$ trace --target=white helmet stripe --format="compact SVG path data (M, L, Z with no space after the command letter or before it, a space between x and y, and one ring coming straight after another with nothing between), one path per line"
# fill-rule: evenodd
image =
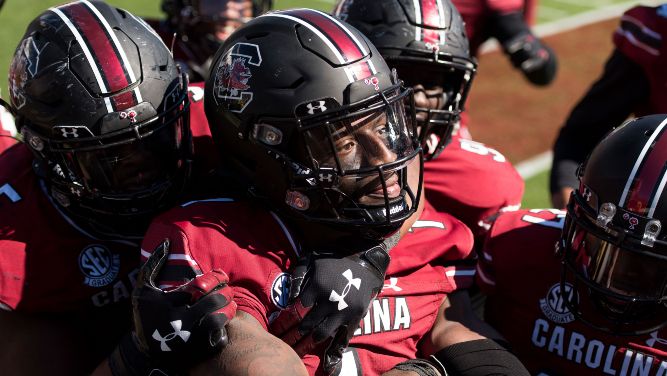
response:
M53 7L48 9L60 17L70 30L75 37L83 52L95 77L101 92L105 93L109 92L102 78L99 68L95 62L87 45L75 26L72 23L68 17L58 8ZM109 97L105 97L104 100L108 113L114 112Z
M116 49L119 53L122 63L128 73L131 82L129 83L131 84L136 82L136 77L134 73L131 65L130 65L126 54L115 33L110 26L104 17L100 13L98 9L92 5L89 1L85 0L79 1L84 4L94 13L97 18L101 23L107 32L114 44ZM138 87L134 89L136 97L138 103L142 102L142 97Z

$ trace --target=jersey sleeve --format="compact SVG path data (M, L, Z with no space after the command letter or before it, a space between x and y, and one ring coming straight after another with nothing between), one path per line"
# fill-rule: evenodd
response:
M5 309L14 310L20 302L21 296L23 296L23 291L25 279L26 247L25 243L8 240L0 240L0 274L0 309Z
M535 264L537 268L543 261L543 249L554 250L555 242L559 237L563 227L565 215L565 211L554 209L532 209L500 214L494 222L486 236L477 266L476 282L482 291L487 295L491 295L497 290L519 286L526 281L520 281L522 273L515 265L522 264L521 268Z
M228 259L219 258L219 252L210 252L211 249L228 249L227 244L221 240L222 236L216 230L210 231L194 231L190 226L181 226L177 223L171 223L167 221L156 221L150 226L142 244L142 263L146 261L153 251L167 239L170 243L168 260L160 273L159 287L167 290L175 288L197 276L214 269L220 269L229 275L234 294L234 301L238 304L238 309L251 315L266 327L268 320L266 306L259 298L259 292L246 283L234 278L238 275L232 265L238 264L236 256L231 249Z
M665 16L659 14L660 7L656 8L643 6L639 6L629 10L621 17L620 24L613 37L614 44L618 50L630 59L647 70L651 70L651 66L658 63L658 59L662 53L663 45L662 34L665 27Z
M496 13L524 12L525 0L487 0L486 2L489 10Z
M564 187L578 188L578 183L575 172L579 164L583 162L593 148L610 130L619 125L641 106L649 101L650 89L648 78L640 66L618 50L612 53L606 64L602 74L575 106L560 131L554 146L554 156L550 179L550 191L554 193Z
M517 210L520 206L524 190L524 181L514 167L503 154L484 144L455 136L440 156L424 164L424 182L425 196L437 211L453 214L473 231L474 236L482 237L486 227L484 221L499 212Z

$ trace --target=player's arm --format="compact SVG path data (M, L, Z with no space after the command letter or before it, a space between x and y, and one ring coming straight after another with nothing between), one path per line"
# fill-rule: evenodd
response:
M554 207L562 209L568 201L570 191L578 186L578 181L576 177L576 170L599 140L614 127L619 125L630 116L638 106L648 101L650 91L649 82L644 72L640 66L615 49L606 64L603 74L592 86L571 112L565 124L561 129L554 146L554 157L550 179L550 189Z
M528 372L518 359L506 349L501 336L492 328L481 320L474 314L467 291L459 290L448 295L440 306L437 318L431 331L425 338L420 350L425 358L402 363L394 367L400 370L410 370L420 375L438 375L453 374L463 376L499 375L528 376Z
M253 316L238 310L236 317L227 324L227 331L229 338L229 344L216 356L194 367L191 371L190 375L240 375L257 376L262 375L281 376L304 375L308 374L301 360L289 346L277 338L268 333L257 321Z
M519 11L503 12L495 13L489 22L492 36L496 38L501 45L505 53L510 59L514 67L520 70L529 81L536 85L547 85L552 82L556 75L557 69L557 58L553 50L532 33L524 18L523 12Z

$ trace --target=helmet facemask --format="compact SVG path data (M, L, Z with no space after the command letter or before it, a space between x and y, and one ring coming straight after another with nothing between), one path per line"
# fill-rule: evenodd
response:
M158 114L148 103L141 103L136 107L120 112L109 113L102 121L106 123L100 127L118 130L94 137L86 127L55 126L51 135L40 134L29 124L25 124L22 129L23 137L37 157L39 172L46 177L54 197L61 206L77 211L85 211L112 217L150 215L160 208L173 204L174 200L183 189L189 175L192 150L192 141L189 124L189 102L186 90L181 90L181 98ZM76 138L61 137L69 132L76 132ZM134 121L135 117L145 119L141 121Z
M568 214L559 246L563 264L561 285L572 284L577 292L587 298L566 301L567 306L579 320L597 329L617 335L635 335L649 333L666 325L667 312L667 242L657 238L660 232L660 222L648 217L641 216L610 203L598 203L597 198L589 188L574 192L568 205Z
M405 116L405 103L412 101L411 91L396 85L360 102L340 107L326 100L315 102L332 109L319 114L299 117L297 121L298 143L302 144L302 157L298 162L273 149L277 158L285 158L289 187L284 201L292 215L308 221L347 228L354 228L366 238L382 239L394 233L416 210L421 194L421 158L415 158L422 153L415 135L414 116ZM268 146L276 134L267 131L276 120L262 119L256 129L254 137L261 143Z
M416 96L421 91L428 102L427 106L417 104L415 109L420 141L427 161L438 156L451 140L452 135L458 125L476 70L476 63L471 59L456 57L435 51L431 55L414 48L403 48L400 53L413 55L387 56L387 61L389 65L397 70L399 75L405 82L407 86L413 87Z

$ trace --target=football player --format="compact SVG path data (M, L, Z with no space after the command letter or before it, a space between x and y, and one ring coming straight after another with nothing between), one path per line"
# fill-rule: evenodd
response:
M534 375L598 375L623 374L664 375L667 371L667 244L662 222L667 219L667 196L664 192L667 136L667 115L650 115L633 120L614 130L599 143L579 170L579 188L571 195L566 212L558 210L524 210L500 215L491 228L478 268L478 281L487 295L485 319L507 338L515 352Z
M193 367L194 373L259 374L396 374L445 375L447 371L463 375L489 374L503 370L506 374L527 375L515 358L493 340L497 335L478 321L470 310L465 296L455 291L469 285L474 271L469 261L473 236L462 223L448 215L434 211L421 197L422 153L413 116L406 116L404 105L412 96L388 67L374 46L359 32L332 16L308 8L270 13L254 19L231 35L216 54L205 94L205 106L214 139L219 144L237 180L245 184L252 199L218 198L184 204L155 219L144 240L142 250L154 275L161 275L153 284L167 289L180 281L218 268L229 274L239 312L228 325L229 343L217 358ZM157 328L161 340L170 332L169 345L184 342L179 328L167 320ZM150 319L142 289L137 289L135 320L142 323ZM293 350L268 332L279 336L299 353L302 361L294 362ZM144 340L153 341L144 329Z
M521 71L525 78L534 85L544 86L552 82L556 75L557 69L557 58L553 50L531 32L530 26L533 22L537 0L452 0L464 20L467 34L470 40L472 55L477 57L479 46L491 38L495 38L500 44L503 51L508 57L515 68Z
M163 40L173 51L174 58L186 71L193 82L203 81L207 77L213 55L228 36L232 32L250 19L271 9L272 0L162 0L161 7L166 15L165 20L146 20L155 29Z
M14 54L9 73L10 107L24 141L6 150L0 157L0 329L3 334L0 357L3 372L7 374L87 374L112 351L121 334L129 328L129 297L137 275L141 238L153 216L181 199L191 171L192 150L187 79L179 70L168 49L145 23L126 11L114 8L103 2L86 0L51 8L43 12L30 23ZM232 290L222 288L214 308L224 303L232 312L234 307L224 295ZM225 287L222 274L219 283L210 285L210 289Z
M450 1L413 0L357 0L340 2L335 9L335 14L359 29L375 44L389 65L397 70L399 75L408 85L413 87L420 135L425 151L425 194L437 210L453 214L467 225L479 236L484 232L486 224L485 220L499 211L516 210L520 205L524 187L523 180L511 164L501 153L483 144L468 139L452 129L460 125L460 119L477 67L475 59L471 57L462 19Z
M662 36L667 34L667 3L656 7L638 6L630 9L621 17L619 27L614 31L613 40L615 48L606 63L603 73L573 109L560 132L554 146L554 157L550 179L550 188L554 207L564 208L572 190L578 187L576 177L576 169L600 139L614 127L619 125L631 115L639 116L658 113L667 113L667 93L664 89L667 79L661 67L665 51L662 42Z

